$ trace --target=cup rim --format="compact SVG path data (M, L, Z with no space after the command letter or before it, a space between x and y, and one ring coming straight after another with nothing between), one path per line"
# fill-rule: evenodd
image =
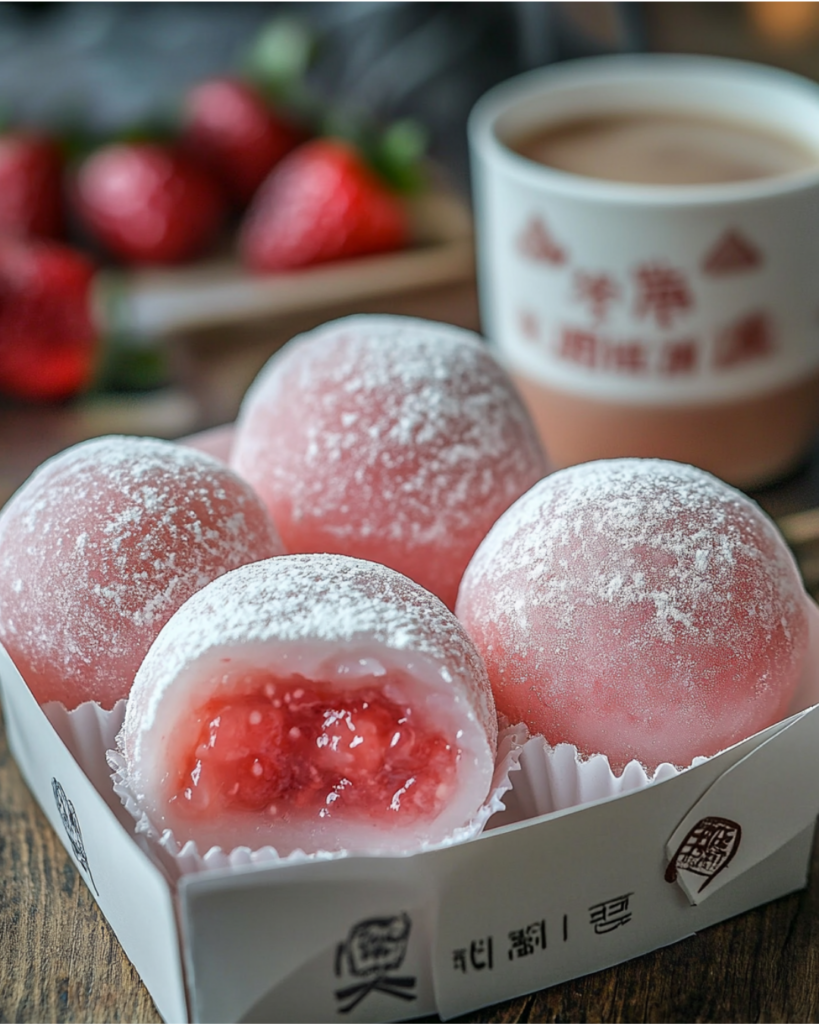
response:
M477 101L468 117L467 132L474 163L478 160L498 166L523 183L571 198L647 206L715 205L777 197L819 186L819 143L816 166L791 173L736 182L670 185L610 181L548 167L514 151L497 136L496 127L500 117L555 87L575 83L579 86L648 77L665 80L674 75L681 76L709 75L718 86L719 80L758 85L767 81L779 90L815 104L819 121L819 83L789 71L756 62L702 55L670 54L619 54L573 59L523 73L494 86Z

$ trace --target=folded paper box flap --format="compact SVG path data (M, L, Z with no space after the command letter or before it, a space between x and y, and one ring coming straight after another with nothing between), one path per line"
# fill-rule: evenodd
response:
M408 857L362 857L270 869L250 867L239 872L189 876L180 883L180 913L185 937L193 1014L196 1020L289 1021L371 1021L403 1019L436 1012L429 955L438 885L428 854Z
M165 878L134 842L53 729L4 648L0 644L0 689L10 748L27 783L97 901L125 951L149 989L160 1013L168 1021L188 1020L173 897Z
M781 727L768 730L768 738L718 777L683 819L668 841L666 848L669 863L666 873L666 881L678 881L692 904L699 904L752 867L765 859L808 826L819 812L819 791L813 781L819 779L818 708L797 714Z
M751 857L744 870L732 872L731 884L715 891L708 903L693 907L679 886L666 881L666 844L678 827L680 810L694 808L733 765L747 763L749 778L754 777L754 757L742 751L768 749L770 757L761 768L774 774L771 782L786 791L798 781L787 773L793 768L786 730L774 726L767 743L754 737L687 772L632 793L549 815L523 825L510 825L486 835L462 851L457 868L447 877L438 909L433 966L438 1012L446 1019L471 1008L542 988L615 964L671 943L718 921L804 885L816 807L804 807L799 834L775 837L766 861ZM799 719L816 744L819 731L819 708ZM754 812L752 803L747 812L750 831L766 829L763 807Z

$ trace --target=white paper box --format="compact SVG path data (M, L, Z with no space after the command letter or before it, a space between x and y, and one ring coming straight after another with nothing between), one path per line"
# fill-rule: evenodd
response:
M23 774L167 1021L357 1021L400 1020L437 1012L444 1018L592 972L679 940L705 927L805 885L819 795L819 705L803 711L692 769L638 791L496 828L469 843L408 857L354 857L322 862L257 866L189 875L173 888L131 834L132 824L109 788L102 750L87 751L86 775L70 751L32 697L7 654L0 647L0 687L11 748Z

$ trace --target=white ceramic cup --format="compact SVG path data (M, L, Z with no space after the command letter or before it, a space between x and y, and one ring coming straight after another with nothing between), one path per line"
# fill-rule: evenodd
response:
M819 85L785 72L749 63L701 57L650 55L587 59L554 66L502 83L478 101L469 122L475 193L483 329L520 387L556 466L625 455L664 457L697 464L740 486L755 486L788 472L805 456L819 422ZM816 165L790 174L731 183L668 186L623 183L565 173L516 154L511 144L539 128L580 118L647 111L674 112L739 122L793 138L816 153Z

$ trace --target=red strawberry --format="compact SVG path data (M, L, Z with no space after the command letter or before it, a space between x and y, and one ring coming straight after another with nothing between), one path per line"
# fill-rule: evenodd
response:
M85 225L107 250L128 263L165 264L181 262L202 254L213 240L224 218L225 207L220 188L207 171L201 168L188 157L160 144L142 142L111 144L98 150L83 162L77 175L76 194L79 213Z
M404 202L381 181L352 146L338 139L322 138L305 143L284 159L262 185L244 220L239 242L241 256L246 266L259 271L280 270L396 249L406 244L409 238L408 216Z
M85 256L66 246L56 243L8 240L0 241L0 391L25 399L52 400L66 398L85 387L92 377L98 348L97 335L92 319L90 291L94 268Z
M185 100L183 141L190 152L208 166L237 204L245 206L267 175L282 158L304 140L304 133L269 108L263 97L251 86L237 80L217 78L206 81L192 89Z
M19 131L0 135L0 232L22 237L59 237L63 230L62 154L54 141L43 135Z

